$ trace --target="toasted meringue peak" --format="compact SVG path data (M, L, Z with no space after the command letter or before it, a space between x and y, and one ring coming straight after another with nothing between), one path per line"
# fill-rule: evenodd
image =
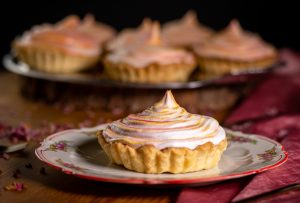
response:
M149 44L154 45L160 45L161 43L161 36L160 23L158 21L154 21L152 24L151 29L149 41Z
M144 18L139 28L139 29L143 31L144 30L151 30L152 24L153 23L151 19L149 18Z
M162 40L165 44L169 46L182 47L190 47L196 45L194 44L199 44L206 41L213 34L213 30L199 23L196 12L191 10L190 10L180 19L168 22L163 25L162 30Z
M94 15L90 14L86 14L83 19L82 24L85 26L93 26L96 22Z
M182 21L182 22L188 25L200 24L199 23L197 18L197 14L194 10L190 10L183 16Z
M241 26L238 20L234 19L230 22L230 24L225 28L224 32L225 32L230 35L237 37L242 37L242 35L244 31Z
M76 28L79 24L80 26L80 18L78 16L74 15L70 15L66 17L55 25L57 25L57 27L62 28L71 28L69 29Z
M173 95L171 91L172 90L167 90L163 98L153 106L156 108L160 108L162 107L169 108L174 108L179 106L175 100Z

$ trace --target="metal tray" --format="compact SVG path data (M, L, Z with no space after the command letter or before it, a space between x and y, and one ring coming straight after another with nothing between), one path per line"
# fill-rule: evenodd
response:
M32 69L26 64L20 61L19 61L10 54L8 54L3 57L3 64L5 68L9 71L19 75L32 78L45 80L57 82L62 82L66 83L88 85L108 87L134 88L137 89L191 89L198 88L206 86L215 85L224 85L240 83L247 82L252 79L267 73L271 72L274 68L279 67L284 62L279 62L271 67L264 69L256 69L254 68L250 70L235 72L225 75L212 78L193 79L193 75L187 82L182 82L160 83L156 84L144 83L139 83L121 82L110 80L103 74L99 67L87 72L82 72L71 74L53 74Z

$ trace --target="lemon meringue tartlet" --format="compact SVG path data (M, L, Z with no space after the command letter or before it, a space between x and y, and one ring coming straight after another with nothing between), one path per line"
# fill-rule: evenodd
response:
M195 69L196 61L193 55L185 50L164 46L161 41L160 32L160 26L158 22L155 22L150 24L151 29L147 37L147 31L144 31L140 38L136 38L139 42L132 41L132 45L127 47L120 44L120 48L106 55L104 59L104 65L106 73L110 79L126 82L147 83L175 82L186 81L193 70Z
M263 40L259 35L243 30L237 20L232 20L228 27L205 42L199 45L194 47L194 51L197 56L198 60L199 66L203 73L207 75L218 75L235 72L240 72L245 70L260 69L267 68L274 64L277 60L277 53L276 49L272 45L265 42Z
M82 21L76 16L72 15L55 24L45 24L34 26L31 30L27 31L21 36L14 40L12 45L13 51L17 58L28 64L32 68L51 73L67 73L80 71L94 66L99 60L103 44L114 35L114 31L107 26L99 23L94 20L93 16L87 15Z
M97 133L99 142L101 146L113 163L123 166L128 169L143 173L152 173L157 174L166 172L175 173L184 173L198 171L204 169L209 169L217 166L223 152L227 146L225 131L214 118L206 116L188 113L185 109L179 106L174 99L171 91L167 91L162 100L140 113L130 115L123 119L112 122L103 130Z

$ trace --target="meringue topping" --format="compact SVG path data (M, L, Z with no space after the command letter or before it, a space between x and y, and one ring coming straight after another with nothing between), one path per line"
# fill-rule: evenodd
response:
M100 54L101 50L95 39L85 34L80 32L76 32L72 29L68 28L73 25L67 24L67 28L62 28L61 25L57 26L52 25L48 24L43 24L45 25L34 26L31 30L24 33L21 37L16 40L16 43L20 46L29 46L54 47L60 49L63 51L74 54L81 54L91 56L96 56Z
M127 144L135 148L145 145L152 145L157 148L162 149L170 147L174 147L194 149L199 145L209 142L216 144L225 139L225 132L224 130L215 119L207 116L192 114L188 112L177 104L171 92L172 91L167 91L163 99L155 104L151 107L138 114L132 114L123 119L115 121L108 125L106 129L102 132L104 139L108 142L119 141L125 144Z
M121 48L107 55L106 59L114 63L124 63L132 66L136 68L144 68L151 64L169 65L170 64L191 64L191 65L195 64L195 60L193 55L186 51L182 49L178 49L170 47L167 47L161 44L161 39L160 34L161 36L160 24L157 22L153 22L149 28L148 32L148 36L144 35L143 42L139 43L132 43L131 46L125 48Z
M25 32L23 36L16 40L17 43L22 46L26 46L30 45L34 46L55 47L67 52L75 54L94 55L99 55L101 52L101 45L109 39L114 35L114 30L108 26L95 21L94 17L91 15L86 15L82 22L79 17L75 15L70 15L65 18L59 22L55 24L46 24L35 26L29 31Z
M239 60L246 61L259 59L265 57L272 57L276 55L276 50L272 45L268 44L262 40L259 36L253 33L243 30L238 21L233 19L228 26L224 30L217 34L209 40L204 43L200 45L195 47L194 51L200 56L215 58L223 58L233 60Z
M148 41L151 31L153 22L149 18L145 18L140 26L136 29L131 29L133 28L126 29L120 32L116 38L109 42L108 41L107 47L108 51L109 51L128 50L130 51L135 49L139 47Z
M162 31L162 37L165 44L172 46L180 46L187 47L195 45L203 42L213 34L212 30L202 25L198 22L197 15L194 11L188 11L181 19L169 22L164 25Z

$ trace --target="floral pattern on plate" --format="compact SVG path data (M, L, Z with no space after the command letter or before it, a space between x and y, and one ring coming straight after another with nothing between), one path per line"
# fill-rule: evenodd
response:
M60 158L56 160L55 161L63 166L68 168L71 169L78 171L82 171L86 170L82 168L75 165L71 163L65 162L61 159Z
M68 142L64 140L61 140L56 142L52 144L50 144L50 146L46 149L44 150L47 151L54 151L54 152L58 151L62 151L67 152L68 146L69 148Z
M270 149L265 151L264 153L256 155L260 158L258 159L261 159L265 161L265 162L273 160L273 158L275 158L277 154L275 145L274 147Z

